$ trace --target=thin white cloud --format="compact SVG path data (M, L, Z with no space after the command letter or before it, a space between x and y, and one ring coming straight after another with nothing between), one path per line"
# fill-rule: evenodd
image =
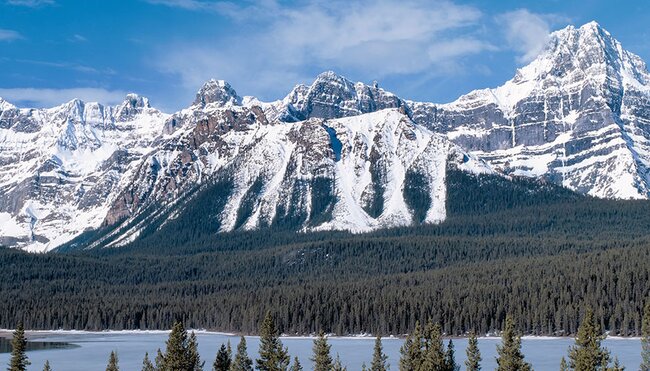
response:
M155 5L161 5L169 7L178 8L187 10L198 11L215 11L219 12L229 7L230 3L219 1L186 0L143 0L146 2Z
M56 1L52 0L6 0L6 3L10 5L19 6L32 7L32 8L50 5L54 5Z
M504 26L505 36L510 47L518 54L517 59L518 63L528 63L538 56L547 44L551 30L551 25L560 22L566 22L567 18L552 14L539 14L533 13L526 9L521 9L505 13L497 17L497 21Z
M75 34L70 37L69 41L74 42L84 42L88 41L87 38L82 35L78 34Z
M72 70L77 72L97 74L112 75L117 74L113 69L107 68L100 69L85 65L75 63L65 62L56 62L36 60L26 59L15 59L14 62L36 65L54 68L65 69Z
M282 85L282 89L300 79L313 75L314 71L328 69L343 70L359 78L374 79L396 74L414 74L438 69L441 65L452 64L465 56L493 48L490 44L473 35L469 28L476 26L483 14L476 8L447 1L403 0L367 0L352 2L338 0L304 2L289 7L273 1L250 4L220 3L219 12L244 26L255 24L255 31L201 42L187 40L174 45L167 45L155 62L161 71L180 75L183 85L195 88L210 77L229 79L243 94L253 91L265 93L264 84ZM194 0L148 0L155 3L195 10L204 10L208 3Z
M115 90L109 90L98 88L68 88L64 89L22 88L0 88L0 97L7 101L19 106L38 107L53 107L77 98L87 102L98 102L106 104L116 104L122 102L127 93L123 91Z
M16 40L21 39L23 38L21 34L19 32L12 30L4 29L0 29L0 41L12 41Z

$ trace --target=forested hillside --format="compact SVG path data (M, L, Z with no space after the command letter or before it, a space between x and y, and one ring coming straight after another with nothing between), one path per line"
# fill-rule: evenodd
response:
M169 328L175 319L183 319L189 327L257 333L257 326L266 311L271 310L282 332L305 334L322 329L340 334L367 332L386 334L402 334L411 331L417 319L432 317L449 334L462 334L472 329L482 333L502 328L506 314L511 314L522 331L533 334L574 334L582 307L590 305L604 328L623 335L639 334L650 269L649 201L612 201L587 198L549 184L524 179L509 181L493 176L476 176L448 170L447 220L439 225L385 230L369 234L326 233L306 234L277 229L274 233L249 232L215 235L210 224L191 214L201 210L190 207L173 222L124 248L62 252L37 255L1 248L0 260L5 268L0 270L0 327L11 328L22 320L27 328L123 329Z

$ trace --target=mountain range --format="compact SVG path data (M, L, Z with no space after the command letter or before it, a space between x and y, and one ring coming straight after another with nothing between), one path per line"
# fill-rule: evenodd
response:
M119 106L107 106L75 100L51 109L18 108L0 98L0 245L44 252L74 242L85 248L123 245L160 228L189 210L200 210L205 223L214 233L267 228L288 228L298 231L346 230L356 232L444 221L446 216L447 174L450 169L476 174L491 174L509 179L531 177L593 197L617 199L646 199L650 197L650 73L641 58L623 49L620 43L594 21L577 28L570 26L551 34L542 53L498 88L473 91L448 104L407 101L373 84L355 83L330 71L320 74L311 85L297 85L284 99L271 102L240 96L229 83L213 79L204 84L189 107L169 115L151 107L146 98L130 93Z

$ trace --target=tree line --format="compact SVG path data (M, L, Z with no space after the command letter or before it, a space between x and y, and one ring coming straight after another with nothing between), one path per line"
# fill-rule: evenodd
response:
M271 313L267 312L260 327L260 347L258 357L253 361L248 354L246 340L242 335L234 355L229 342L220 346L211 368L214 371L296 371L304 370L297 356L292 361L287 348L283 346L277 327ZM453 339L444 346L442 327L430 319L424 327L417 323L414 332L409 334L401 348L398 366L400 371L460 371L460 365L456 363ZM601 344L605 337L591 309L587 308L582 318L575 340L575 344L568 349L567 357L563 357L558 367L560 371L574 370L579 371L623 371L624 367ZM142 371L203 371L205 364L198 352L198 344L195 332L187 332L182 322L176 322L172 328L164 352L158 349L155 360L151 360L148 353L143 357ZM514 320L508 315L501 333L501 342L497 347L497 371L529 371L533 368L526 360L521 350L521 335L516 329ZM343 371L348 369L341 363L338 353L334 359L325 333L321 330L314 341L311 369L315 371ZM31 364L26 354L26 341L23 324L19 324L13 335L9 371L24 371ZM650 371L650 300L645 305L643 316L642 345L640 371ZM482 359L475 332L470 332L464 365L467 371L480 371ZM389 371L388 357L383 352L381 337L377 336L370 365L363 364L362 371ZM111 351L105 371L119 371L119 359L116 351ZM53 371L47 360L42 370Z

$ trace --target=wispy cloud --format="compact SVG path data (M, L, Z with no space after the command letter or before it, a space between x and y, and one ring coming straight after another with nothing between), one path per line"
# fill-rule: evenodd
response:
M88 41L88 39L82 35L78 34L73 34L69 39L69 41L74 42L84 42Z
M108 90L100 88L77 88L55 89L31 88L0 88L0 97L12 103L20 106L37 107L52 107L69 101L76 98L89 102L98 102L106 104L116 104L123 101L124 97L126 96L126 92L118 90Z
M226 9L231 6L231 3L226 2L222 1L213 1L191 0L144 0L145 2L156 5L161 5L169 7L177 8L196 11L201 10L215 11L219 12Z
M244 91L264 91L259 86L268 86L272 89L286 89L287 81L301 80L319 70L329 69L342 70L364 79L374 79L396 74L414 74L451 65L466 56L494 47L474 35L466 28L475 26L483 14L476 8L445 1L406 0L402 1L389 0L348 2L340 0L303 2L288 7L272 0L253 4L217 3L192 0L149 0L149 2L195 10L216 9L236 22L256 23L254 32L201 42L185 41L165 47L156 63L161 71L179 75L184 85L195 88L210 77L226 78Z
M497 21L504 26L505 35L510 47L518 53L517 60L520 63L526 63L532 61L543 49L547 44L551 30L551 26L563 22L569 22L566 17L553 14L539 14L533 13L526 9L520 9L514 11L505 13L497 17Z
M50 5L54 5L56 1L52 0L6 0L5 2L10 5L19 6L31 7L33 8Z
M23 38L21 34L18 32L14 30L2 29L0 29L0 41L12 41L16 40L21 39Z
M15 59L16 62L48 67L72 70L77 72L97 74L113 75L117 73L113 69L107 68L100 69L93 67L85 65L75 63L65 62L56 62L36 60L24 59Z

